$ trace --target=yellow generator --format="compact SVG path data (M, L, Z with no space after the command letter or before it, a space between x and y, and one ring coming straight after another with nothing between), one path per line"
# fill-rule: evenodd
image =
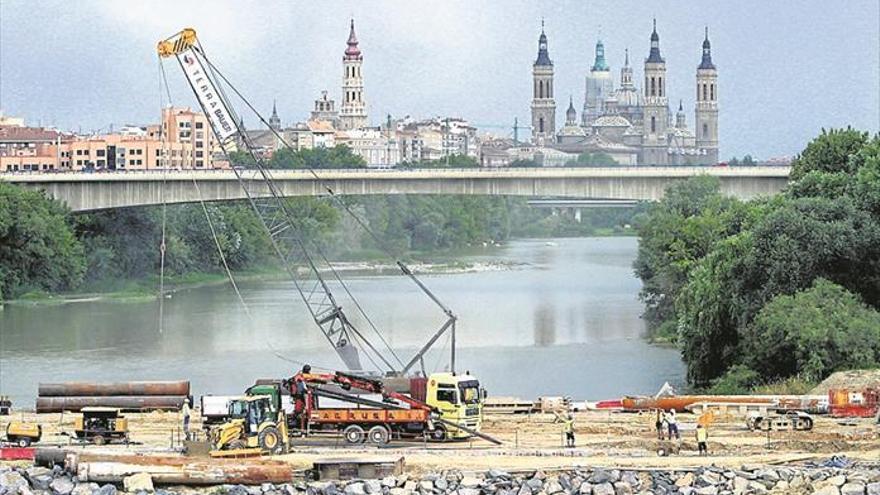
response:
M211 449L210 456L218 457L266 453L271 454L286 453L289 447L289 440L286 417L282 410L274 410L272 397L260 395L230 400L228 407L230 420L211 429L210 435Z
M106 407L85 407L81 409L82 416L75 418L74 433L77 439L100 445L115 441L122 441L127 443L129 438L128 420L120 414L118 409Z
M14 443L21 447L27 447L32 443L36 443L40 441L42 434L42 429L41 425L22 421L11 421L6 428L6 435L7 441Z

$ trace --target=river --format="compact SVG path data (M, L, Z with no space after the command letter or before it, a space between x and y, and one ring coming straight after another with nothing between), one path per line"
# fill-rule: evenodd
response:
M599 399L653 393L666 381L679 386L684 380L684 368L677 350L648 344L643 338L642 306L637 299L640 283L630 268L638 250L636 238L579 238L543 240L520 240L460 258L465 263L509 266L505 269L425 275L424 281L458 316L458 369L477 375L491 394L534 398L541 395L569 395L576 399ZM288 283L276 281L256 281L239 284L252 317L248 316L228 284L178 291L165 302L163 328L157 324L158 303L98 301L36 306L8 305L0 313L0 395L9 395L17 407L32 408L39 382L85 380L93 381L190 379L194 395L239 393L259 377L289 377L299 364L279 358L334 368L342 366ZM444 316L406 277L387 275L349 276L345 280L373 321L402 359L410 357L444 320ZM448 351L437 351L425 357L427 371L443 369ZM353 318L363 330L368 325L360 318ZM437 347L449 342L441 337Z

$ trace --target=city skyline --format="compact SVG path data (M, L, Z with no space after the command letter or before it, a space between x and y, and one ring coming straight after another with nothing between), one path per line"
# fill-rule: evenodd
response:
M405 3L383 2L380 10L350 3L317 6L274 3L242 17L220 4L187 4L168 8L95 3L77 4L76 12L64 4L41 3L53 17L35 15L21 3L5 1L0 7L0 106L6 114L26 117L29 123L88 130L152 122L159 113L158 65L155 61L155 41L187 25L197 29L210 55L267 117L275 99L284 124L305 120L322 89L340 102L341 59L351 16L355 18L363 54L367 112L374 126L383 122L386 115L423 117L446 114L465 117L482 130L504 135L509 132L515 118L528 123L535 36L543 16L556 69L556 97L558 106L573 96L577 108L582 104L583 79L593 61L595 40L601 35L612 74L619 71L627 48L640 79L654 15L663 34L664 55L669 63L669 99L693 109L693 73L699 62L704 26L709 24L724 93L720 126L722 159L749 153L762 158L795 153L822 127L852 126L876 132L880 124L880 91L877 4L853 2L847 12L823 11L818 2L804 2L800 11L774 12L756 3L724 7L707 5L695 11L676 1L648 8L634 3L612 8L611 4L562 2L507 10L492 2L474 6L453 3L417 9ZM37 56L70 75L27 84L37 67L45 75L45 65L29 66L27 59ZM24 41L23 30L44 29L52 33L40 46ZM175 105L194 105L176 77L171 80ZM823 14L824 35L799 27ZM90 91L89 80L100 80L98 92ZM77 19L96 24L83 32ZM274 23L256 27L272 12ZM51 29L66 22L75 29ZM246 114L245 121L254 126L256 119ZM82 79L84 69L95 79ZM565 120L557 113L557 128ZM66 61L79 56L76 65ZM595 13L584 12L587 4Z

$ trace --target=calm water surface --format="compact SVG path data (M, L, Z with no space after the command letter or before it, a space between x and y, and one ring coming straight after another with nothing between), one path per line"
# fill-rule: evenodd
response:
M525 263L516 269L424 276L427 285L458 314L458 368L477 374L492 394L532 398L542 395L570 395L577 399L598 399L656 391L664 382L683 383L684 367L676 350L649 345L641 339L644 329L637 294L641 285L630 269L638 246L635 238L585 238L515 241L502 248L488 249L484 255L462 257L462 261ZM88 302L38 307L8 305L0 313L0 394L10 395L18 407L32 407L39 381L190 379L195 395L239 393L259 377L288 377L298 365L274 355L336 369L342 366L292 290L292 284L281 282L253 282L240 285L253 317L249 318L228 286L205 287L175 293L165 304L165 323L159 332L157 303ZM401 358L408 359L445 319L406 278L395 276L351 276L348 285ZM425 358L427 371L443 369L449 351L436 351ZM353 317L360 328L368 328L365 322Z

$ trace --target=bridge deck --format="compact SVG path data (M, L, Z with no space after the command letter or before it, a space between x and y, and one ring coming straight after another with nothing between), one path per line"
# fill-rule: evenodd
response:
M443 194L462 195L510 195L536 197L643 200L658 200L670 184L698 175L718 176L723 193L742 198L775 194L787 185L789 167L622 167L480 169L417 169L413 170L335 169L317 170L318 180L309 170L272 170L271 174L280 191L287 196L324 196L328 186L340 195ZM233 171L170 171L164 174L162 170L97 173L34 173L0 174L0 179L31 188L44 189L50 196L65 202L73 211L83 211L158 204L164 199L168 203L194 202L200 199L193 182L197 183L203 199L209 201L239 200L245 197Z

